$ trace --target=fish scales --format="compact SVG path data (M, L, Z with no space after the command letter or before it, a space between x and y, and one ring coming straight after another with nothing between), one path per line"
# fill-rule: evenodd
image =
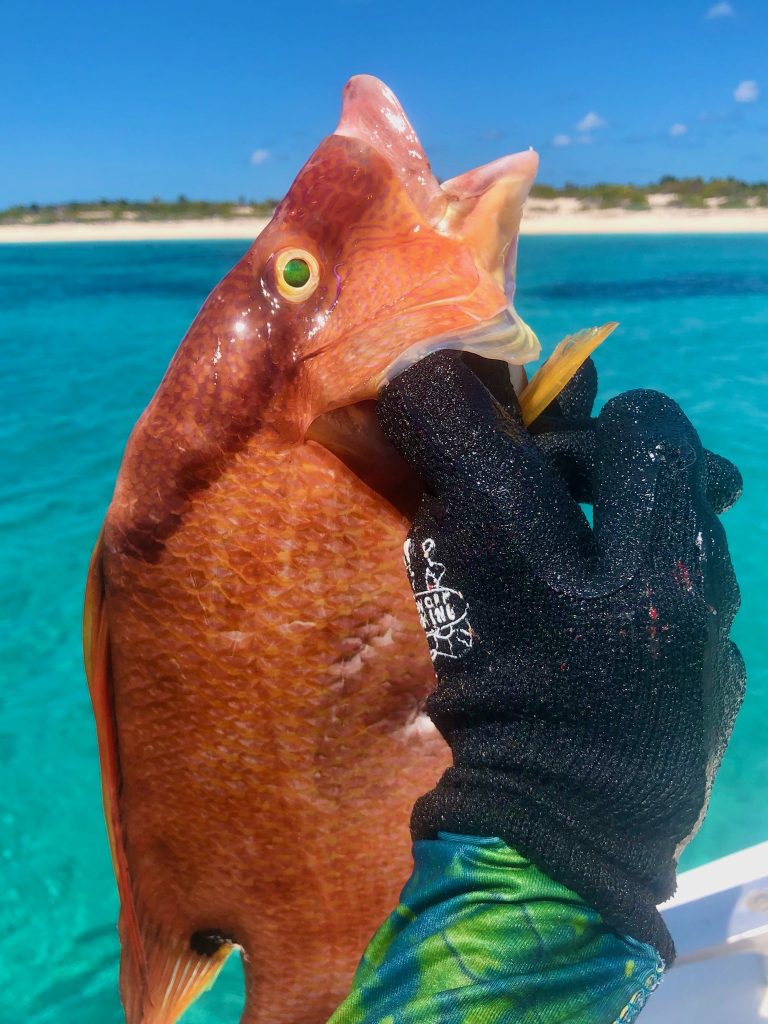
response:
M105 815L120 899L121 993L127 1024L173 1024L214 979L232 949L243 951L246 986L245 1024L321 1024L345 994L367 941L395 903L410 868L410 807L448 764L448 749L419 711L435 677L402 564L402 545L422 486L377 428L374 403L381 386L395 371L438 347L462 348L518 365L538 356L538 341L513 308L517 226L538 161L534 152L515 154L440 184L391 90L373 78L359 75L345 89L341 122L309 159L256 242L205 301L129 440L89 574L84 621L85 662L98 733ZM563 347L570 373L588 336ZM550 374L534 391L539 404L557 393Z
M383 515L380 501L323 448L309 444L286 453L254 441L241 450L185 517L184 529L169 539L158 563L119 553L105 554L115 670L115 708L120 727L123 817L133 862L153 867L135 875L137 905L151 907L156 928L172 937L215 927L243 945L254 964L280 964L279 974L259 972L251 1003L268 1005L270 1020L322 1019L339 999L375 921L390 910L406 877L408 837L405 823L409 806L446 764L445 748L435 735L422 738L418 752L407 730L432 679L431 666L397 557L408 525L395 511ZM373 849L365 836L388 836ZM297 639L284 626L302 622ZM360 670L349 670L354 656L363 658ZM279 558L287 540L291 558Z

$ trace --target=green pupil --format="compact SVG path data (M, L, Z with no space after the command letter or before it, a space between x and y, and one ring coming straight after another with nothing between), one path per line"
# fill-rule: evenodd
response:
M305 285L310 280L310 268L306 261L300 258L293 258L286 263L283 269L283 279L290 287L299 288Z

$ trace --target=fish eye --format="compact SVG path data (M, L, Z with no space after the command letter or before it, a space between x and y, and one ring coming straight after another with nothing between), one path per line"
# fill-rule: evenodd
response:
M294 248L281 251L275 258L275 277L278 290L283 297L293 302L301 302L310 296L316 289L319 283L320 271L318 260L309 252L303 249Z

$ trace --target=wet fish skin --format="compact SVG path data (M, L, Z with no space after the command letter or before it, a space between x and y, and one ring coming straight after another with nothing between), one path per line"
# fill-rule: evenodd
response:
M214 978L230 949L240 946L246 962L247 1024L319 1024L343 997L367 940L394 904L410 864L409 811L448 763L447 747L418 714L434 675L400 559L408 521L392 502L318 441L310 427L334 411L373 399L385 368L415 344L473 329L508 308L498 271L503 253L489 254L470 185L456 185L457 209L435 181L387 87L353 80L339 129L318 147L254 245L205 302L129 440L93 564L86 617L86 657L99 734L106 813L121 896L121 992L128 1024L172 1023ZM307 250L320 265L318 288L301 304L285 300L275 280L276 257L287 249ZM387 459L374 435L355 429L353 441L387 475ZM479 203L507 166L476 186ZM499 197L486 214L496 226Z
M481 275L470 250L457 239L439 233L421 218L388 162L360 141L334 135L326 139L307 163L271 221L239 264L223 279L206 302L174 357L157 393L129 439L107 522L107 546L130 550L138 556L156 560L167 536L180 526L188 497L204 491L233 454L256 433L276 434L286 445L301 443L311 420L329 410L375 397L380 373L413 341L469 330L506 307L506 296L488 274ZM320 287L299 307L280 299L273 280L275 253L288 248L307 249L318 254L323 270Z
M122 806L139 917L149 914L162 944L197 932L215 928L240 943L248 955L249 1020L323 1021L342 997L356 963L376 923L388 913L407 874L409 858L408 814L412 803L448 763L441 739L415 725L421 698L431 684L431 668L400 573L379 568L395 562L406 525L318 445L285 450L255 442L241 451L201 504L193 505L157 564L114 552L107 556L113 656L117 668L116 707L123 772ZM123 995L137 986L124 971Z

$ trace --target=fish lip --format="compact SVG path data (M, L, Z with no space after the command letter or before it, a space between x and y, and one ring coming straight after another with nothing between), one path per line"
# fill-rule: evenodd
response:
M541 347L535 334L509 304L493 318L478 323L477 327L448 332L422 339L397 355L379 375L375 382L377 394L398 375L427 356L438 350L453 349L473 353L483 359L506 362L510 367L519 366L539 358Z

